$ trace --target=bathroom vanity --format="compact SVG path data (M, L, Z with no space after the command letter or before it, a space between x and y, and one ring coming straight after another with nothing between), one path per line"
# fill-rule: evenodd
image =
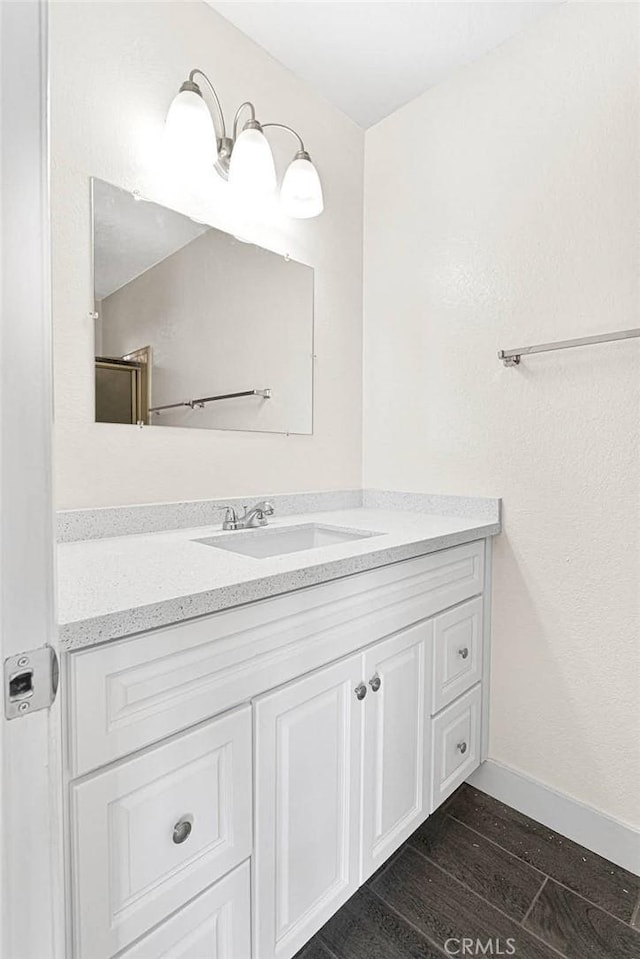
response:
M68 915L66 955L73 959L289 959L478 765L487 751L490 537L499 531L499 501L353 490L275 498L240 515L241 503L190 503L62 513L58 559ZM314 270L285 251L262 248L97 178L92 181L96 420L121 430L165 426L313 435Z
M70 912L68 953L76 959L155 959L162 955L206 959L289 959L483 760L487 730L491 536L499 531L499 521L360 509L281 519L265 530L226 534L226 549L211 547L219 526L61 544L60 548L63 665ZM306 542L294 552L258 557L235 552L232 538L276 536L284 543ZM316 546L309 526L363 535ZM68 596L83 596L84 609L65 607L66 581L76 584Z

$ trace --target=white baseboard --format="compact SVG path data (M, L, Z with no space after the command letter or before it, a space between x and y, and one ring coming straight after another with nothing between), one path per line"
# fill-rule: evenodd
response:
M640 876L640 831L605 814L493 760L488 759L468 779L469 784L576 842L597 854L619 865L635 874Z

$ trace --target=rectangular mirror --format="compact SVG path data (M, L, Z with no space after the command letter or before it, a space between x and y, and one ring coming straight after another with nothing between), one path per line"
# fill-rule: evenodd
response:
M96 422L309 434L313 432L313 270L308 266L249 243L94 178L92 182L94 285L96 324L95 358Z

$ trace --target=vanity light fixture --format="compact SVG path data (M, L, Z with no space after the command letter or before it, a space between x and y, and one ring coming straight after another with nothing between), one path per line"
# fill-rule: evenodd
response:
M232 136L228 136L221 103L213 84L202 70L194 68L171 104L166 118L165 133L168 148L182 165L213 165L216 171L240 195L253 200L272 195L277 189L276 169L272 151L264 131L268 128L282 129L295 137L298 142L298 149L286 170L280 192L280 198L284 211L292 218L308 218L318 216L324 209L321 180L299 134L287 125L274 122L261 124L257 119L254 105L249 100L241 104L234 117ZM202 78L212 97L214 110L209 109L196 76ZM242 111L248 111L249 117L240 125Z

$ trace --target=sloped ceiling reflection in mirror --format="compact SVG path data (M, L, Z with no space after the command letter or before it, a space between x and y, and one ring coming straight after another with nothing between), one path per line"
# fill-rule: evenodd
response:
M137 199L132 194L95 178L92 182L94 217L94 267L95 299L100 300L116 291L208 230L210 226L195 222L181 214L156 204Z

